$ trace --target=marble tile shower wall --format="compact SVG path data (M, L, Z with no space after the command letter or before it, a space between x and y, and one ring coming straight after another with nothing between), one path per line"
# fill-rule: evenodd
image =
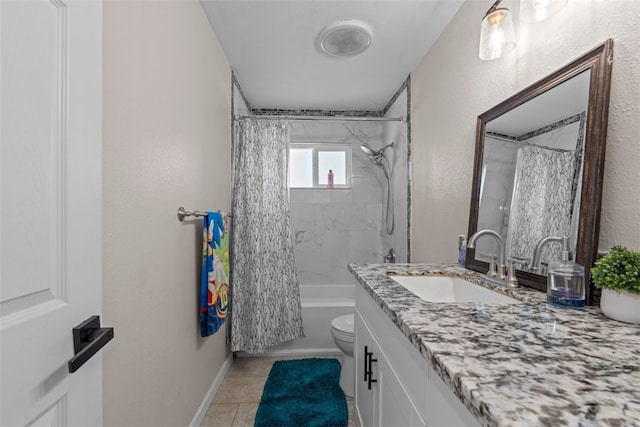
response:
M382 262L383 248L381 240L382 224L382 187L384 178L379 168L373 165L359 148L365 140L374 149L383 146L383 124L376 122L324 122L300 121L291 123L291 142L329 142L350 143L352 147L352 189L290 189L291 222L295 238L295 249L298 277L301 285L328 284L350 284L353 278L347 268L348 263L361 263Z
M383 122L383 139L385 145L393 141L394 145L392 149L386 151L392 167L392 185L394 198L395 228L393 234L389 235L383 226L381 230L381 238L385 254L392 247L396 253L396 263L408 262L408 241L409 183L409 161L408 128L406 123L396 122ZM407 117L407 90L405 89L398 96L394 102L387 110L385 117Z

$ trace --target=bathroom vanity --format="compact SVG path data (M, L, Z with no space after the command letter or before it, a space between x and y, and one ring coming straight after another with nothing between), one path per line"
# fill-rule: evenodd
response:
M356 403L359 419L364 426L410 426L443 425L458 426L462 425L475 426L480 425L454 394L438 376L392 322L377 306L363 288L356 288L355 340Z
M607 319L596 307L578 311L547 306L545 294L528 288L511 289L484 283L484 275L457 266L430 264L378 264L348 266L360 284L356 287L355 350L356 411L362 426L515 426L547 425L562 426L595 425L640 425L640 331L638 327ZM514 299L519 302L427 302L392 279L391 275L421 275L456 276Z

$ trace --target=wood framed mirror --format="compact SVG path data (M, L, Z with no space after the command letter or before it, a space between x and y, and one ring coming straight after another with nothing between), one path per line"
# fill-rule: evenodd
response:
M586 54L479 115L477 121L475 154L468 236L479 230L492 229L502 236L505 246L505 258L514 262L519 285L546 292L545 262L554 262L559 255L561 245L553 239L536 251L536 245L545 237L569 237L572 259L585 267L587 305L594 304L594 288L590 281L590 269L597 256L602 187L614 40L609 39ZM497 245L492 239L480 238L475 249L468 249L465 266L471 270L487 273L490 255L497 255Z

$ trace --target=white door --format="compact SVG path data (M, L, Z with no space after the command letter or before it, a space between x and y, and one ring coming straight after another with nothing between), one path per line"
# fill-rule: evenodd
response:
M101 64L102 4L95 0L0 0L0 343L0 425L93 426L102 424L102 367L99 353L73 374L69 374L68 361L74 354L72 328L86 319L101 312Z

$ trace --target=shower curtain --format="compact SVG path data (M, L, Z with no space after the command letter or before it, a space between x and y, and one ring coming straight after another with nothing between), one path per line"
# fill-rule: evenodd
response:
M232 235L232 257L231 261L232 287L231 346L233 351L243 351L251 353L262 353L266 348L303 336L300 293L296 270L289 211L288 172L288 155L289 127L286 123L263 120L242 119L236 122L233 173L233 209L234 229Z
M560 152L536 147L525 147L518 150L516 165L516 179L514 187L507 243L510 250L508 256L526 259L531 259L536 245L541 238L549 236L569 236L570 228L575 161L573 151ZM559 247L549 244L543 249L541 259L549 262L559 260Z

